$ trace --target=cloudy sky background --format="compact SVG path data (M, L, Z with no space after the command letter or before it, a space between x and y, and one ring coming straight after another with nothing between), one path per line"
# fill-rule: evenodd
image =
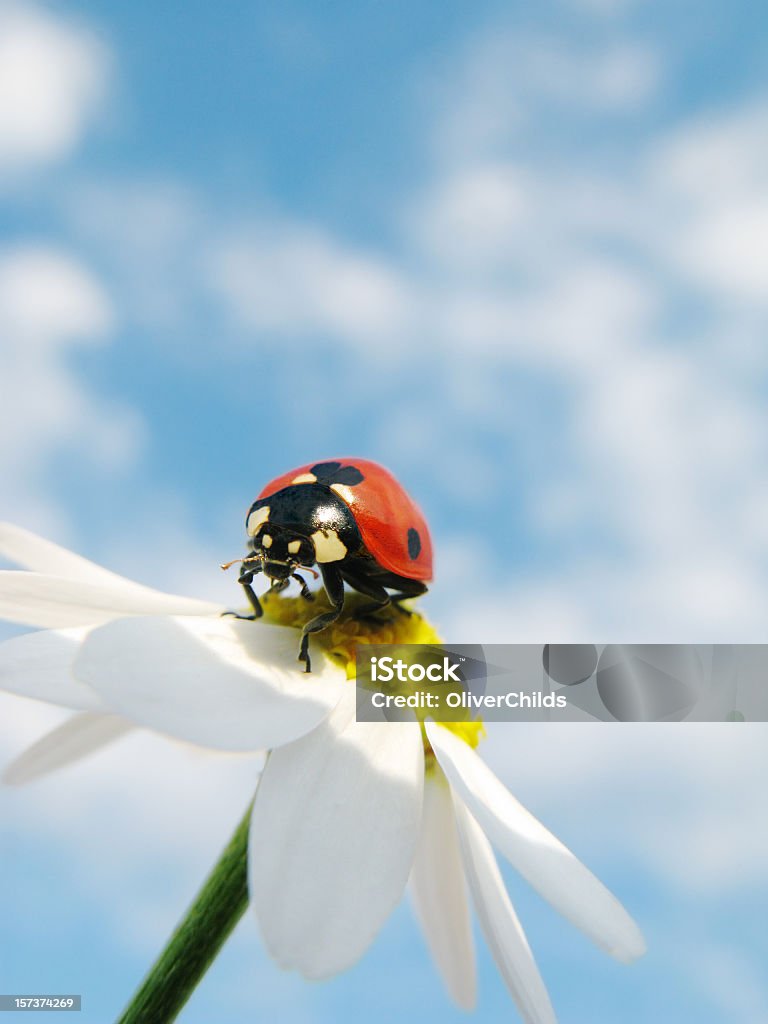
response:
M768 355L768 36L757 5L568 0L532 8L489 2L467 5L228 5L226 17L209 5L0 4L0 513L144 582L229 602L237 597L217 564L241 553L243 512L267 478L315 457L358 452L390 465L424 507L435 533L438 579L425 605L451 641L765 641L768 618ZM510 873L509 884L563 1022L629 1021L766 1024L767 728L760 726L495 726L484 750L509 787L622 896L648 933L650 955L631 970L605 961ZM213 757L137 733L93 760L25 790L0 793L0 990L83 991L88 1024L115 1016L246 806L258 766L252 759ZM321 987L281 973L265 956L248 918L181 1018L190 1023L283 1017L298 1022L414 1015L426 1021L456 1020L404 904L358 969ZM28 700L0 701L0 754L5 761L62 716ZM480 1020L514 1012L481 943Z

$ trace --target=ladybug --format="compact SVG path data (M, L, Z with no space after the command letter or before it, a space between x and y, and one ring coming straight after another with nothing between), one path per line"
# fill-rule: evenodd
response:
M252 586L253 577L262 572L271 580L271 589L280 592L296 579L306 600L314 597L298 569L312 570L317 565L332 609L313 618L303 628L298 658L310 673L309 635L323 630L339 618L344 606L345 584L373 600L359 611L365 614L425 593L432 576L432 545L427 523L414 502L390 472L373 461L355 458L342 458L301 466L273 480L263 488L247 513L246 526L251 552L242 562L238 581L243 587L254 613L244 618L257 619L264 613Z

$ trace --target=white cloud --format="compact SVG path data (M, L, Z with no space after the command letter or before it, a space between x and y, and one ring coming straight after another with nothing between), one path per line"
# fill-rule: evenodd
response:
M50 505L44 478L51 456L76 443L78 450L106 467L120 465L132 458L142 437L139 419L126 409L110 407L93 395L70 365L71 353L82 347L102 342L112 325L112 310L108 297L94 277L66 252L44 245L18 245L0 250L0 378L4 395L0 408L0 433L12 442L4 444L0 453L0 472L6 482L3 491L3 513L50 532L59 526L59 515Z
M23 245L0 252L0 328L5 338L16 337L22 347L55 344L72 340L82 343L98 342L110 328L112 317L110 304L103 290L86 270L66 254L46 246Z
M142 434L138 416L100 401L82 381L72 365L72 355L81 347L102 343L114 327L112 304L94 275L64 248L28 239L0 249L0 377L3 393L0 428L7 440L0 455L0 471L4 480L2 513L53 534L63 529L63 513L52 504L45 477L52 456L74 446L105 468L123 464L134 456ZM89 27L34 4L0 0L0 178L8 181L39 166L64 159L76 149L106 95L110 61L108 49Z
M453 54L439 81L439 89L432 87L439 107L434 141L441 160L464 162L468 156L491 156L521 138L528 128L535 127L539 119L561 112L581 118L597 113L604 117L642 108L656 95L662 80L662 64L654 49L638 41L621 41L587 47L565 43L558 35L524 34L516 27L510 30L496 26L476 36L460 55Z
M694 275L705 285L732 294L735 299L750 299L764 305L768 304L768 201L761 198L751 202L734 196L724 209L711 212L690 228L686 236L680 240L678 258L681 266Z
M703 117L684 127L657 146L650 163L650 176L663 211L664 220L658 232L677 273L727 301L754 303L765 311L768 295L768 109L764 99L733 110Z
M681 201L709 203L728 199L736 194L754 190L757 185L768 178L768 105L765 99L748 98L746 102L727 110L711 111L679 126L666 137L660 139L654 151L651 169L658 186L673 191Z
M691 984L721 1010L729 1024L761 1024L768 1019L768 988L765 981L765 972L758 964L756 958L744 952L703 940L681 942L681 954L677 958L691 979Z
M459 170L447 179L433 183L425 195L409 209L405 227L436 261L459 267L462 271L487 270L516 247L516 236L523 224L527 225L530 209L529 187L515 164L485 162Z
M79 142L104 97L108 75L109 57L106 47L90 30L32 4L11 2L0 5L0 170L15 169L55 161L68 156Z
M304 227L264 223L254 228L250 235L220 240L209 260L210 286L224 300L230 311L249 328L283 334L305 333L309 338L329 335L363 345L383 336L394 338L402 329L407 310L408 295L400 275L383 261L342 244L323 232Z
M103 262L120 282L120 314L124 321L150 327L155 335L168 335L190 313L190 295L199 289L197 260L208 244L212 230L204 204L191 188L180 182L161 179L128 177L114 180L80 179L59 193L58 198L66 225L89 247L103 253Z
M736 558L729 559L719 550L698 562L687 553L666 567L663 560L620 558L610 565L600 558L569 559L563 566L547 571L509 573L509 581L490 583L487 570L497 564L492 552L474 544L474 561L456 586L449 585L454 574L444 576L433 588L433 604L445 635L457 642L472 640L477 642L562 643L604 642L606 638L618 643L754 643L763 641L768 603L761 571ZM441 540L441 550L452 549Z
M525 46L528 68L524 68L525 86L547 99L553 99L571 106L587 107L605 111L622 110L639 106L653 95L660 82L660 67L654 52L636 43L615 45L592 53L569 49L556 43L534 41ZM511 54L512 62L518 58L519 51L515 49Z

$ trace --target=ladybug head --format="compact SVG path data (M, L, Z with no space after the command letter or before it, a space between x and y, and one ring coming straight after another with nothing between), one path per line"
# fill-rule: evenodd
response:
M300 567L311 567L315 561L315 551L311 540L293 531L271 523L265 523L251 541L255 556L260 560L264 574L273 580L286 580Z

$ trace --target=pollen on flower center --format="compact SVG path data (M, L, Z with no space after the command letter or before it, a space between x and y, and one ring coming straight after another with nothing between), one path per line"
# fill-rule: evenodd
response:
M356 676L356 652L359 644L402 644L437 645L442 643L441 638L425 618L415 611L408 614L391 607L370 616L358 616L359 609L369 602L362 595L347 594L343 614L329 628L314 635L313 640L331 660L345 669L348 680L354 681ZM270 591L261 598L265 622L300 629L312 618L330 606L324 594L316 594L316 601L310 603L300 597L289 597ZM445 727L474 749L486 733L481 719L443 721ZM422 721L421 726L427 772L435 765L435 758Z

